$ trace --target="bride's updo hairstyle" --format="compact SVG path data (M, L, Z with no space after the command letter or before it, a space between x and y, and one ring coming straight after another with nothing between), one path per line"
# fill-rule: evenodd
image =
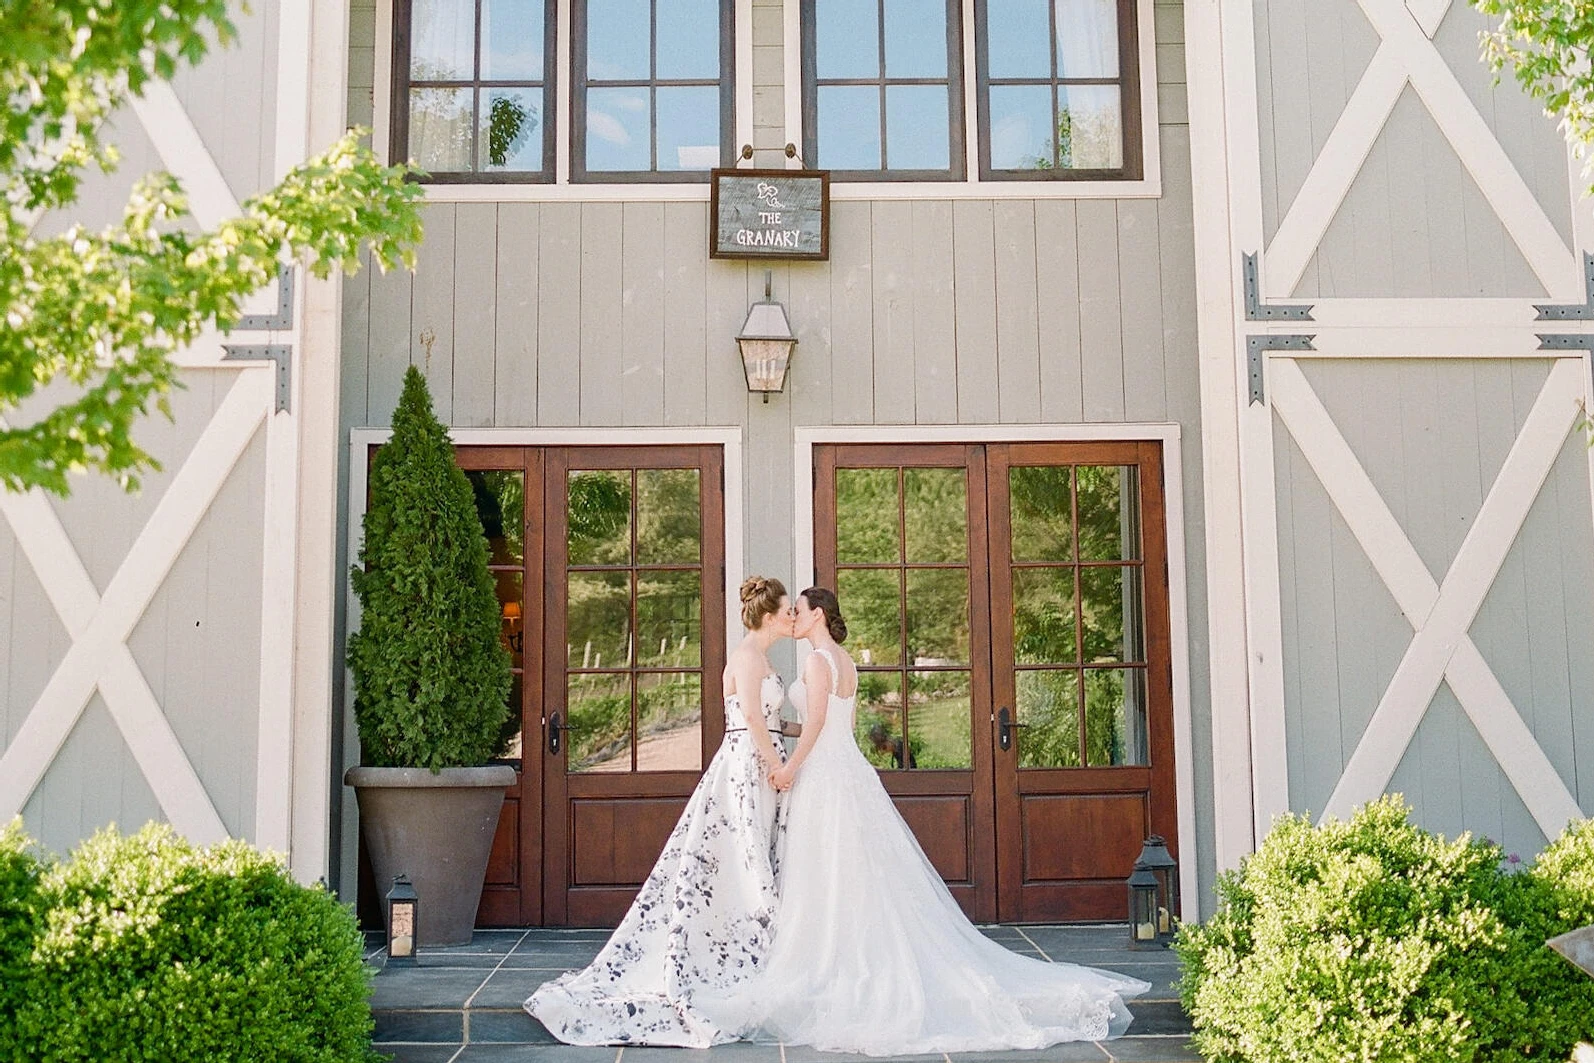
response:
M778 579L760 576L752 576L742 582L739 594L742 605L741 616L744 626L750 631L758 630L766 618L779 612L781 599L787 595L787 591Z
M841 613L836 595L828 589L817 587L810 587L799 596L808 603L809 607L822 610L825 616L827 628L832 638L838 643L845 642L848 632L847 625Z

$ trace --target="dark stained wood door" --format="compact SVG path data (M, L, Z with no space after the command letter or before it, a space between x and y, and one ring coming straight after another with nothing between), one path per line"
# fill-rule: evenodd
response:
M558 449L547 451L543 509L547 518L540 757L543 763L543 925L615 926L648 874L724 731L721 679L725 650L723 454L717 446Z
M816 578L819 585L835 588L849 624L848 647L860 671L855 737L937 870L969 917L989 922L996 918L993 758L987 735L991 692L984 469L980 447L963 445L821 446L816 453Z
M480 925L614 925L646 877L724 730L720 683L725 651L723 460L718 446L559 448L459 447L455 454L473 487L501 606L505 642L512 653L517 730L504 756L518 770L498 825L478 916Z
M1147 833L1175 837L1172 717L1160 448L1156 443L1088 444L828 445L815 450L816 579L836 588L851 629L848 645L861 670L857 738L930 858L971 919L1030 921L1123 919L1126 877Z
M1160 444L1124 443L991 445L987 449L991 551L992 634L997 853L1000 918L1024 922L1125 918L1127 877L1146 835L1160 833L1177 849L1165 531Z
M540 449L516 447L458 447L455 459L470 481L489 550L489 563L498 596L504 641L511 654L513 677L511 692L514 731L504 757L517 771L517 782L508 789L493 844L477 919L480 925L516 925L541 921L541 861L542 775L540 758L536 754L541 666L543 613L535 605L543 577L544 550L540 504L528 506L527 499L541 499L544 462ZM525 754L529 734L531 757Z

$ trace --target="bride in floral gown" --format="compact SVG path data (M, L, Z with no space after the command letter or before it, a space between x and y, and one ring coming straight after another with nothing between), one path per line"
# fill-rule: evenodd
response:
M784 760L778 742L784 690L765 655L772 642L791 635L792 611L789 597L779 580L753 576L741 585L742 619L749 633L732 653L725 672L725 736L627 914L590 966L541 985L523 1006L563 1042L582 1045L637 1044L701 1048L736 1040L694 1006L694 998L726 992L758 971L771 944L778 903L772 861L776 846L777 796L768 779Z

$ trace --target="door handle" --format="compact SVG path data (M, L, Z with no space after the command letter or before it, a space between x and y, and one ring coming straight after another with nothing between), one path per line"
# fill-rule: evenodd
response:
M1012 732L1016 729L1028 727L1028 724L1016 722L1013 718L1008 708L1004 706L1000 710L998 716L998 736L1000 749L1006 751L1012 749Z
M560 714L556 711L548 718L548 728L547 747L549 755L559 755L564 745L563 736L572 733L578 733L587 729L574 727L563 722Z

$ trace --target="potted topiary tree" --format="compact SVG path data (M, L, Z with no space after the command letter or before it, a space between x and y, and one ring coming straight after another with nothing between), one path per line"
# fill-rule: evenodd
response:
M516 780L512 767L487 763L504 749L510 713L511 661L501 640L500 609L488 567L488 550L468 479L455 463L446 429L435 417L424 376L413 366L407 370L390 440L373 458L362 549L350 576L362 609L359 629L350 635L347 660L354 679L355 715L362 747L362 765L348 770L344 780L356 790L364 835L376 878L383 893L397 874L408 874L421 901L420 943L428 946L469 942L505 788Z

